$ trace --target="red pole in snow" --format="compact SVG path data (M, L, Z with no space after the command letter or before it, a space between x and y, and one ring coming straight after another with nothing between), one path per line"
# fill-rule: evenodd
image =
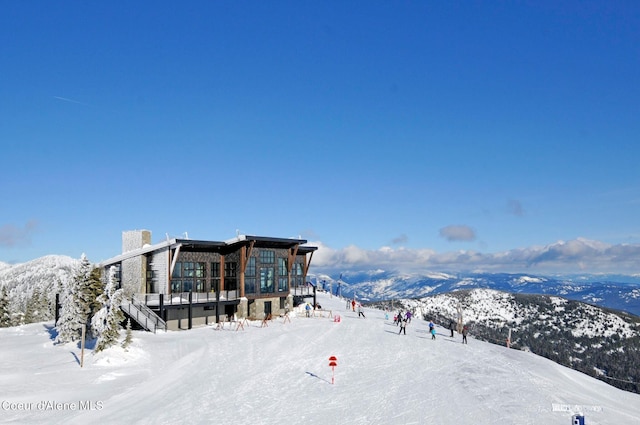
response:
M331 356L329 359L329 365L332 369L332 382L330 383L334 384L334 370L337 365L337 359L335 356Z

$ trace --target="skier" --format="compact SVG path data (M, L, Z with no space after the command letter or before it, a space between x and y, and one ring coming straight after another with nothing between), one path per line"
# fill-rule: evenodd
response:
M406 313L405 318L407 322L411 322L412 315L411 311L408 310Z
M308 303L306 303L305 307L306 313L306 317L310 317L311 305Z
M352 307L352 311L355 312L355 308L356 302L354 298L351 303Z
M400 329L399 334L404 333L405 336L406 334L406 330L407 322L406 320L402 320L402 318L401 317L399 321L400 325Z
M467 340L468 328L466 325L463 327L462 334L463 338L462 341L463 344L467 344Z
M455 325L453 320L450 320L449 324L449 328L451 332L451 337L454 337L454 327Z
M431 320L429 323L429 328L430 332L433 331L435 326L433 322Z
M362 305L359 302L358 304L358 317L363 316L361 317L366 318L363 311Z
M431 330L432 340L435 340L436 338L436 332L435 328L432 328Z
M402 310L399 310L396 316L396 323L395 321L396 326L400 324L401 324L403 316Z

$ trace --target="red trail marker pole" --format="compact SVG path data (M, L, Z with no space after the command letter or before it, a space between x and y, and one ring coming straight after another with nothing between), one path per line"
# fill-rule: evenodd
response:
M332 355L329 359L329 365L332 369L332 382L330 383L334 384L334 370L337 365L337 357L333 356Z

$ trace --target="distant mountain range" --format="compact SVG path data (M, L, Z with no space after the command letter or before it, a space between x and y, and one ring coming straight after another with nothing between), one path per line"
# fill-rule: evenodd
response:
M525 274L490 273L469 273L465 274L433 273L412 274L395 272L379 271L364 272L358 271L349 271L344 273L337 279L321 274L309 276L313 283L335 293L340 289L342 296L353 297L369 302L408 298L418 298L437 294L476 288L492 289L511 293L555 295L603 307L621 310L640 316L640 276L606 275L579 275L554 277Z

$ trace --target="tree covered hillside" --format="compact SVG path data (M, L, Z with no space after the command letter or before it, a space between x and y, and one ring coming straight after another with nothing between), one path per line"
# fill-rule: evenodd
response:
M1 314L7 315L9 323L2 325L7 326L24 324L52 319L54 315L55 294L60 293L73 279L81 260L65 256L52 255L39 258L30 262L13 265L9 265L5 263L0 263L0 304Z
M509 293L492 290L475 289L455 292L417 299L401 300L394 306L412 310L427 320L432 320L447 328L451 322L458 323L459 310L462 314L462 322L468 326L475 338L504 345L511 334L510 347L535 353L604 381L619 388L640 393L640 318L633 315L555 296ZM388 302L375 304L392 305Z

